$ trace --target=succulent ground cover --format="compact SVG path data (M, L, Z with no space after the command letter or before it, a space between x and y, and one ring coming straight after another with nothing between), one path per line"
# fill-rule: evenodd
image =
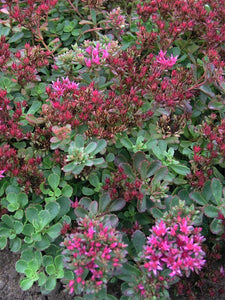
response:
M60 281L74 299L116 299L112 286L120 288L121 300L132 299L164 300L183 296L187 299L198 299L207 282L219 283L209 288L210 296L225 294L220 280L225 277L223 258L225 231L225 161L225 84L224 77L225 55L225 0L219 0L134 0L127 1L81 0L16 1L0 0L0 215L0 249L6 248L20 256L15 266L17 272L21 274L20 287L27 292L36 283L44 295L49 295Z

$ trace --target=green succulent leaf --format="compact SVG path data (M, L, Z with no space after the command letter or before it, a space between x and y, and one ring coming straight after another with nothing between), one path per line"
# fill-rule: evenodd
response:
M100 152L104 150L102 149L105 149L107 145L107 142L104 140L102 139L97 142L97 146L95 150L93 151L92 155L95 155Z
M7 237L5 236L1 236L0 239L0 249L3 250L7 245Z
M75 147L78 148L83 148L84 146L84 137L82 135L78 134L77 136L76 134L75 141Z
M139 167L141 162L144 160L146 160L146 156L144 152L140 151L136 152L133 156L133 164L136 171L139 171Z
M101 165L105 162L104 158L95 158L93 159L92 160L93 164L96 165Z
M48 275L52 275L55 274L56 270L54 264L51 264L46 266L46 271Z
M28 207L26 211L26 217L29 222L32 223L38 220L38 210L34 207Z
M203 206L208 204L207 200L198 192L193 192L190 194L190 198L198 204Z
M48 178L48 182L52 189L55 190L56 190L57 186L58 187L60 180L60 176L57 174L53 173L49 175Z
M17 200L20 205L21 208L22 206L22 208L26 206L28 202L28 198L26 194L21 192L21 194L20 192L17 196Z
M213 234L222 234L224 231L224 226L222 224L221 220L217 219L213 219L213 220L210 225L210 230L211 230Z
M83 186L82 191L83 195L88 196L90 196L94 194L95 192L92 188L84 187Z
M52 218L51 217L51 213L50 215L49 211L45 210L43 210L39 212L38 215L39 224L40 224L42 228L43 228L50 223L50 222Z
M17 238L10 240L10 244L9 246L12 252L18 252L20 250L22 242L20 238L19 237L15 237Z
M109 205L108 211L111 212L113 212L122 210L125 206L126 205L126 201L123 199L120 198L115 200Z
M136 230L133 234L131 239L134 247L135 248L137 253L139 253L143 250L143 246L144 246L146 242L146 238L143 232L139 230Z
M218 217L218 208L214 207L216 206L210 205L208 205L204 207L204 212L206 215L207 216L211 218L214 218Z
M99 179L97 175L90 175L89 180L90 184L95 187L98 187L100 183Z
M16 271L20 273L25 273L23 272L27 269L28 265L27 261L21 259L18 261L17 262L15 268L16 266Z
M129 283L130 282L136 282L136 278L139 278L141 275L141 271L134 265L128 264L130 263L125 263L120 270L120 275L119 273L118 278L124 281Z
M56 202L49 202L46 206L45 208L49 213L50 214L49 221L53 220L58 214L60 211L60 205Z
M41 240L36 242L34 243L36 244L34 244L37 249L41 251L45 250L46 249L50 246L50 242L49 239L45 236L43 236Z
M100 197L99 202L99 211L101 212L105 212L111 201L110 194L108 192L104 192Z
M128 137L124 137L126 138L122 138L121 137L120 142L123 146L129 150L131 150L133 148L133 144Z
M63 171L66 172L72 172L77 165L76 162L72 161L74 162L69 162L71 163L67 164L63 167Z
M46 232L51 239L55 240L60 234L61 228L62 228L62 224L58 223L56 224L55 224L49 228Z
M154 207L150 209L151 213L155 219L161 219L163 216L163 212L159 209L156 207Z
M60 209L57 215L58 220L60 217L64 216L69 212L71 203L70 204L70 200L66 197L62 196L63 197L58 198L56 204L57 202L60 206ZM47 210L47 207L46 208Z
M220 181L221 180L219 180L215 178L213 178L211 182L211 190L214 198L217 204L219 205L221 201L222 195L222 185Z
M97 143L93 142L89 143L85 148L84 151L86 154L90 154L94 152L94 151L97 147Z
M20 287L23 288L21 289L25 291L31 288L34 282L34 280L29 279L31 278L25 278L27 279L22 279L20 282Z
M136 177L133 171L131 166L127 163L122 163L121 162L120 167L122 167L124 171L129 178L134 180Z
M96 201L92 201L89 206L89 211L94 215L96 215L98 211L98 202Z
M72 173L75 175L77 175L81 173L85 166L83 165L85 164L80 164L82 165L77 165L73 168Z
M170 167L173 171L180 175L187 176L191 171L189 168L183 165L172 165L171 163Z
M151 162L149 162L146 160L142 160L139 166L139 170L141 177L142 180L146 180L147 176L150 163Z
M51 276L47 278L45 286L48 291L50 291L54 289L56 285L56 277L55 279L54 275Z
M63 187L62 191L62 195L69 198L70 197L72 196L73 192L73 188L68 184L67 184Z
M1 219L2 219L3 222L10 228L14 229L14 222L11 215L10 217L8 214L4 214Z

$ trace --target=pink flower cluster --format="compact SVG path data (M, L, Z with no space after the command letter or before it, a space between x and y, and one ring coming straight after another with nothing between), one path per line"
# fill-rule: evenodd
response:
M65 268L69 269L74 271L75 278L69 281L68 287L71 295L75 290L76 294L85 293L93 293L98 291L105 287L107 282L115 269L121 266L124 261L127 252L124 248L128 247L122 241L122 236L113 228L104 225L98 220L90 220L88 217L79 221L78 226L73 233L67 236L61 246L65 247L63 253L65 260Z
M151 235L147 238L148 240L141 257L143 260L143 268L149 272L148 276L160 276L160 271L167 269L171 270L170 277L186 275L188 278L190 271L194 271L197 273L205 263L204 257L205 253L202 249L201 245L205 238L200 233L202 228L195 228L190 225L190 219L188 216L183 218L178 215L177 220L171 222L170 227L166 222L162 220L155 225L151 230Z
M166 68L170 68L174 65L176 64L178 55L174 57L171 53L171 56L167 58L165 57L166 55L166 50L164 53L161 49L159 53L157 57L156 55L156 62L162 66L164 66Z
M85 60L84 60L87 67L92 67L94 65L100 65L103 61L104 63L105 59L109 56L107 49L107 46L104 50L103 47L101 50L99 42L98 44L97 42L96 47L90 46L89 45L86 49L86 52L89 54L90 58L85 58Z
M58 77L57 80L58 81L52 82L52 88L57 92L57 96L59 97L64 95L64 94L78 89L78 84L72 81L72 82L69 80L68 75L66 78L62 77L62 81L58 80L60 79Z
M2 177L3 179L4 177L3 172L4 174L5 170L0 170L0 181Z

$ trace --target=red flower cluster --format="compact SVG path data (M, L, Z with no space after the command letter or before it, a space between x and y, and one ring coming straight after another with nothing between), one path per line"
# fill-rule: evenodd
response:
M5 7L8 8L9 12L9 17L14 20L19 23L18 24L27 28L32 32L35 33L36 29L41 27L40 26L40 22L44 20L46 21L49 11L57 4L58 0L40 0L42 1L31 0L27 1L26 5L25 6L19 5L23 3L22 2L17 0L18 1L14 1L6 0L6 4Z
M221 157L221 163L224 159L225 153L225 119L222 119L220 124L211 124L203 123L203 135L207 140L207 144L202 147L195 145L193 148L194 154L192 164L193 173L188 176L192 185L192 186L203 187L204 184L209 178L213 173L212 166L220 162L217 160ZM216 117L216 114L211 114L211 118L212 122Z
M159 51L158 55L148 54L145 59L138 60L142 51L133 46L132 50L128 50L127 52L122 52L115 56L109 56L107 60L111 70L120 84L116 84L111 88L118 92L122 93L126 95L128 90L133 96L133 101L141 108L144 103L143 99L155 100L154 106L167 107L174 111L177 106L186 112L187 108L186 102L188 103L193 96L193 92L189 90L190 86L194 84L194 81L192 71L188 70L181 66L177 67L177 69L171 71L172 67L176 64L177 58L172 55L169 56L161 50ZM148 111L144 117L151 116L152 112Z
M86 132L87 136L97 136L103 138L113 138L114 134L121 132L133 126L136 126L142 122L142 120L152 115L152 112L145 113L141 113L140 108L144 103L135 95L135 91L131 89L119 96L113 91L104 94L96 89L95 88L93 83L86 87L82 87L78 88L78 85L67 78L62 78L62 81L53 82L52 88L48 87L45 89L49 97L50 103L49 105L45 104L42 107L42 114L51 125L52 126L56 125L62 127L67 124L71 124L71 128L73 129L82 124L86 124L88 128Z
M49 51L45 51L41 49L40 45L32 47L30 44L26 44L25 49L17 51L15 55L16 62L13 62L11 66L11 70L9 70L15 77L17 82L23 87L27 82L37 81L38 80L38 76L37 75L38 71L37 69L48 65L49 64L48 57L49 59L51 54Z
M26 102L19 102L15 103L15 107L11 106L12 105L10 101L6 96L7 96L7 92L4 90L0 90L0 140L3 141L8 141L14 139L18 140L30 138L30 133L24 134L19 123L20 116L22 115L22 107L26 107Z
M141 186L142 186L142 182L140 179L136 178L134 182L130 182L127 175L124 172L122 167L119 167L117 172L111 174L111 178L107 178L105 181L105 185L101 187L104 191L108 191L110 194L111 199L114 200L120 198L124 199L126 202L130 202L134 199L138 199L140 201L142 200L144 196L140 190Z
M39 168L41 162L41 158L37 157L38 158L32 158L26 159L20 156L16 150L7 144L0 147L0 170L4 170L4 175L7 176L17 177L18 183L23 187L25 192L28 193L32 190L34 192L38 194L40 193L40 184L45 181L42 173Z
M196 38L196 40L201 40L205 41L204 47L216 47L223 44L225 40L225 28L224 24L225 12L225 1L205 0L196 1L194 0L189 1L183 0L178 0L174 1L170 0L141 0L137 7L137 11L144 23L150 18L158 28L158 35L160 35L160 40L159 42L162 48L168 49L172 42L178 37L187 33L192 34L192 38Z
M0 39L0 71L4 71L6 68L7 63L10 57L10 54L9 45L10 44L6 43L6 39L5 36L1 36Z

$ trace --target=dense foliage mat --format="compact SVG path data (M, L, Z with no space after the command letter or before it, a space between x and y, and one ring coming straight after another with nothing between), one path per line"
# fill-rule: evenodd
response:
M185 292L190 299L197 299L191 291L191 281L196 289L201 290L204 280L223 278L225 274L223 267L215 262L219 260L224 247L225 230L225 84L224 77L225 55L225 0L131 0L127 1L85 0L12 1L2 0L0 6L0 212L0 249L8 248L21 255L15 266L21 276L20 285L23 290L29 290L36 281L44 295L50 293L60 280L74 299L116 299L106 287L114 285L121 288L121 300L132 299L170 299L170 294L181 295Z

